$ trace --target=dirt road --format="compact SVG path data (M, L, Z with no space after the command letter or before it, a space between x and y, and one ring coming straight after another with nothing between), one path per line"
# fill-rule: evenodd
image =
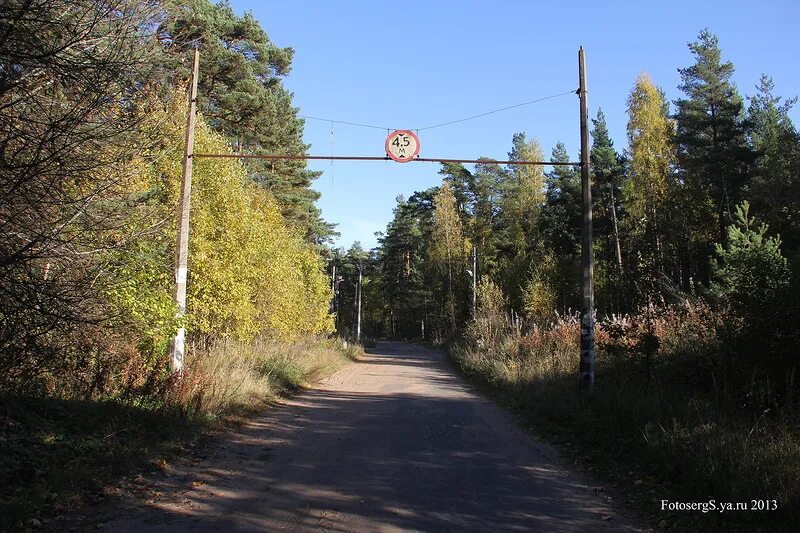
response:
M634 530L605 503L604 493L596 491L558 463L555 452L519 430L507 413L475 393L453 370L440 352L404 343L382 342L362 362L351 364L315 387L211 444L201 455L167 471L138 479L143 497L118 500L84 510L78 529L101 527L109 531L301 531L314 530L351 531L555 531Z

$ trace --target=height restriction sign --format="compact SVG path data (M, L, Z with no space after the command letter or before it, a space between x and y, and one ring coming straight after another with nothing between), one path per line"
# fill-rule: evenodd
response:
M411 161L419 154L420 148L420 141L416 134L408 130L396 130L388 135L385 144L386 153L394 161L403 163Z

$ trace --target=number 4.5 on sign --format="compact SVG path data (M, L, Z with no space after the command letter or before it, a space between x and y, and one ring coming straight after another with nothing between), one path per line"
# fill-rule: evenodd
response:
M420 148L420 141L416 134L408 130L396 130L389 134L386 140L385 146L388 157L397 162L408 162L412 160L419 154Z

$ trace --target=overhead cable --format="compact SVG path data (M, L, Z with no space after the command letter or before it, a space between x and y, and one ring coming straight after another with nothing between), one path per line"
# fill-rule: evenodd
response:
M417 131L422 131L441 127L453 124L467 121L507 110L551 99L569 94L575 94L574 90L568 91L548 96L525 102L509 106L460 119L450 121L421 128L417 128Z
M524 102L463 118L419 128L409 128L414 131L423 131L446 126L479 118L489 115L512 109L575 93L574 89L556 94ZM331 123L342 124L359 127L391 131L395 129L382 126L330 119L306 115L298 115L299 118L322 121Z

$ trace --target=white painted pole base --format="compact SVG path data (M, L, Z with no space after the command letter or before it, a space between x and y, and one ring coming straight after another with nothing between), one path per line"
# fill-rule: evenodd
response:
M171 354L170 367L173 374L182 372L185 350L185 328L181 327L178 330L173 340L171 350Z

